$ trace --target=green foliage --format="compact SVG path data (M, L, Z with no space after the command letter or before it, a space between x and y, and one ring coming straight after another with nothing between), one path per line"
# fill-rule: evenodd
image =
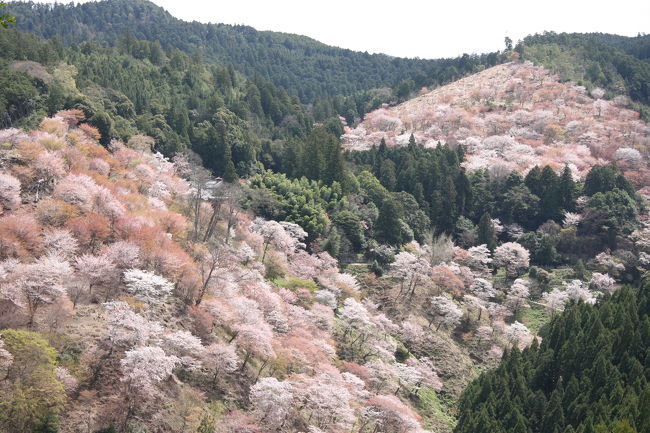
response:
M604 230L613 231L616 233L629 233L638 227L638 208L636 202L624 191L615 187L612 191L608 191L604 193L598 192L589 199L587 206L591 214L597 214L603 218L605 224L600 227Z
M479 222L478 229L478 237L477 242L479 245L486 244L489 250L493 252L496 247L497 241L494 226L488 213L484 213Z
M12 24L16 24L15 17L5 13L5 14L0 15L0 27L7 28ZM4 8L7 4L4 2L0 2L0 10Z
M277 174L270 171L266 171L250 178L249 186L254 190L260 190L266 194L258 195L252 195L248 200L248 204L257 214L267 218L278 219L293 222L300 225L309 235L310 241L323 235L328 223L327 212L339 205L343 205L343 195L340 185L336 182L330 186L324 185L323 183L305 178L291 180L285 174ZM269 205L268 200L272 201L276 205Z
M409 234L406 229L409 227L402 222L403 210L395 200L391 198L386 198L382 204L376 224L376 236L378 240L384 243L395 246L399 246L411 240L412 238L412 232Z
M631 197L635 197L635 192L633 187L630 182L626 179L616 165L609 165L607 166L594 166L587 175L585 179L585 183L583 189L584 194L591 196L599 192L604 193L618 188L626 192Z
M578 259L573 267L573 274L576 279L580 279L581 280L585 278L586 273L586 269L582 260Z
M436 392L427 388L423 388L417 391L418 403L418 412L424 417L424 427L433 427L433 421L437 423L441 422L451 430L456 426L456 419L450 413L449 408L441 402L440 398Z
M0 426L4 426L5 430L20 433L25 433L35 431L52 432L57 430L57 414L62 408L65 402L65 391L55 372L57 353L41 335L35 332L10 329L2 330L2 335L6 348L12 355L14 360L0 389Z
M497 52L481 56L465 54L459 58L434 60L396 58L381 54L370 54L332 47L303 36L256 30L248 26L192 23L179 20L151 2L119 0L115 1L85 3L74 6L64 5L46 5L28 2L13 2L7 9L18 18L18 28L35 33L46 38L58 37L66 45L78 44L88 40L102 41L111 45L119 45L136 58L147 59L154 65L160 63L165 50L178 49L189 55L202 58L209 63L227 64L249 77L262 76L296 96L304 103L314 103L319 120L325 120L337 112L350 120L362 115L376 103L377 96L369 90L384 87L395 87L395 93L403 97L422 86L437 85L457 79L466 74L495 65L506 58ZM250 101L261 99L261 105L265 106L264 93L260 88L260 97L252 95ZM153 45L140 44L137 40L150 41ZM350 98L341 98L337 95L355 95ZM263 108L274 111L274 107L268 105ZM389 102L379 97L380 102Z
M318 289L317 285L314 281L301 279L296 277L291 277L284 279L277 279L273 282L279 287L285 288L294 291L300 288L304 288L308 289L313 292Z
M542 330L543 341L522 351L515 348L505 354L498 369L483 374L464 391L459 404L459 421L455 433L484 431L485 426L491 426L491 431L514 432L527 431L537 433L575 431L593 432L606 431L645 431L650 390L647 356L650 345L650 292L647 281L641 289L624 289L595 306L574 303Z
M556 262L557 258L557 252L554 239L551 235L546 234L541 237L538 247L535 252L535 261L542 265L548 266L552 265Z

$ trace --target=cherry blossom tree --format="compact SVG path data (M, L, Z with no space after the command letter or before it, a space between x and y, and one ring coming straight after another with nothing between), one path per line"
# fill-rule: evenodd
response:
M471 290L478 298L483 300L487 300L494 297L497 292L494 288L492 283L488 280L481 278L476 278L472 284Z
M237 345L245 351L245 356L240 368L243 372L251 356L262 358L263 362L259 370L260 372L265 366L269 359L275 357L275 352L273 348L273 334L270 326L265 321L261 321L255 324L244 324L236 327L236 336L235 341Z
M125 347L140 346L150 343L157 343L163 331L163 327L157 322L151 321L131 310L128 304L120 301L114 301L103 304L107 314L106 321L108 325L106 335L106 341L111 348L118 347Z
M324 371L313 377L305 378L294 384L294 399L300 409L300 414L306 422L319 428L328 429L335 429L339 431L349 431L354 423L355 419L354 413L349 403L351 396L338 370L329 366L323 366Z
M307 233L296 224L285 222L279 223L272 220L267 221L261 218L256 218L251 225L250 230L261 235L264 237L263 252L261 261L264 262L268 249L271 245L275 248L285 253L292 253L298 248L305 247L300 241L306 237Z
M54 153L46 151L38 155L33 163L34 170L37 177L36 182L36 186L37 198L39 190L49 190L55 181L63 177L66 173L64 160Z
M55 371L57 379L61 382L67 392L70 393L76 390L79 384L77 379L73 376L70 373L66 368L62 367L56 367Z
M617 276L625 269L625 265L617 258L606 252L603 252L598 254L595 258L595 262L610 275Z
M514 323L506 327L506 330L504 331L504 335L510 344L517 345L521 344L530 334L529 330L526 326L516 320Z
M431 360L426 358L418 359L411 357L404 363L396 363L395 365L400 384L400 388L405 387L412 391L416 391L422 387L429 388L438 391L442 389L442 382L433 368ZM399 389L394 393L398 395Z
M480 275L486 275L489 271L489 267L492 262L491 254L486 244L481 245L472 247L468 249L469 258L468 259L468 265L472 270L476 272Z
M583 282L580 280L574 280L563 283L566 292L569 299L576 301L582 300L586 303L592 304L596 304L596 297L594 293L590 292Z
M47 254L57 254L62 257L69 258L74 256L78 248L78 243L69 230L61 229L54 229L43 234L43 246Z
M140 254L140 248L134 243L130 241L118 241L107 245L101 250L101 255L114 264L117 269L122 271L141 265Z
M152 304L161 303L170 295L174 288L173 284L164 278L151 272L135 269L131 269L124 272L123 279L126 285L125 290L134 295L135 299Z
M390 266L390 270L388 275L400 280L400 291L398 296L404 293L413 295L418 284L422 280L431 273L431 266L424 256L418 257L411 253L404 251L399 253L395 256L395 260Z
M124 358L120 361L120 365L122 373L122 381L127 385L127 392L142 396L149 397L157 394L157 387L160 382L170 377L173 370L180 361L176 356L168 356L161 348L153 346L142 346L127 351Z
M430 299L430 303L432 308L431 313L431 322L436 321L438 324L435 330L437 330L443 325L449 328L454 328L459 324L463 314L462 310L457 305L457 304L447 297L441 296L437 296Z
M519 312L521 308L530 294L528 281L520 278L517 278L513 283L506 291L506 297L508 304L512 310L515 315Z
M286 381L279 381L273 377L266 377L261 379L251 387L249 396L255 415L261 424L270 426L272 428L278 429L282 427L286 421L292 409L292 405L294 398L294 391L292 385Z
M19 276L14 283L21 291L24 298L28 311L29 321L28 325L31 327L34 322L34 317L40 307L47 304L51 304L67 293L64 285L67 279L72 274L72 269L67 261L56 255L50 254L41 257L33 263L22 265L18 271Z
M40 227L34 218L29 214L11 214L0 218L0 258L5 258L12 257L30 260L40 252L41 248Z
M3 373L2 379L5 379L4 375L8 372L7 371L12 364L14 359L12 354L4 348L5 346L4 340L0 334L0 369Z
M622 147L614 152L613 158L618 161L622 161L626 163L635 165L640 163L644 160L641 154L638 150L632 148Z
M369 399L360 413L360 417L363 422L359 431L366 432L381 431L387 433L424 433L419 422L420 417L411 409L403 403L394 395L378 395Z
M109 238L111 234L111 221L103 215L92 212L88 212L85 216L70 219L66 224L67 228L71 231L79 243L81 247L86 248L95 253Z
M501 245L495 249L494 258L494 263L498 266L504 267L508 277L513 278L517 277L521 271L529 266L529 261L530 255L528 250L518 243L514 242L509 242Z
M552 316L554 316L556 312L560 312L564 310L564 306L568 299L568 295L565 291L555 288L549 292L543 294L542 298L546 304L546 308L550 311Z
M92 207L92 200L98 191L99 187L91 177L83 174L74 174L70 173L57 184L54 190L54 197L81 208L89 211Z
M216 383L220 374L227 374L235 372L239 367L240 361L234 346L228 344L214 343L204 348L202 361L203 365L211 372L213 385Z
M92 293L93 286L103 285L108 283L116 277L116 268L113 262L104 255L96 256L89 254L85 254L76 258L75 262L75 266L77 273L87 285L89 294Z
M201 340L187 331L182 330L180 331L172 331L164 333L161 339L160 347L163 348L166 354L177 356L181 365L186 368L193 370L200 367L204 349Z
M567 212L564 214L563 225L565 227L573 227L578 226L582 219L582 215L577 213Z
M339 311L339 316L343 321L346 327L346 328L357 329L362 329L372 325L370 314L364 306L353 298L347 298L344 302L344 306Z
M613 293L615 290L615 281L610 275L594 272L590 280L589 285L590 289L599 291L604 292Z

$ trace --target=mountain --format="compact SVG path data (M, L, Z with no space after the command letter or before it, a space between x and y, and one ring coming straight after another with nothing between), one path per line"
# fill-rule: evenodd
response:
M648 147L648 126L629 106L629 99L620 96L610 101L602 99L604 92L595 89L590 93L583 87L570 82L561 82L558 76L546 69L525 61L517 61L496 66L421 95L396 106L383 108L367 114L365 120L355 128L348 128L342 138L343 146L348 149L368 149L379 144L383 138L388 146L406 146L412 133L417 143L427 147L434 147L439 144L461 145L468 156L464 166L469 171L485 168L527 171L535 165L549 164L558 170L568 163L576 176L583 177L592 166L614 160L618 161L639 187L648 186L648 174L646 166Z
M38 4L30 2L11 2L6 10L17 18L17 28L47 38L57 37L66 45L87 41L114 44L127 34L140 40L159 41L164 48L175 47L189 54L199 55L209 61L231 66L250 77L258 74L298 96L305 103L313 102L318 98L346 95L375 88L397 86L400 82L411 79L419 86L449 81L473 70L481 64L494 65L499 61L497 53L487 56L465 55L456 59L438 60L406 59L379 54L369 54L328 46L307 37L275 32L261 32L247 26L237 26L181 21L147 0L106 0L79 4Z

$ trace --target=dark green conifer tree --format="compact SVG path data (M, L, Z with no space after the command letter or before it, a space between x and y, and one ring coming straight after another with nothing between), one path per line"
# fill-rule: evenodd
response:
M479 222L478 229L478 238L477 240L479 245L484 244L492 251L496 248L497 240L495 230L490 216L488 213L484 213L481 218Z

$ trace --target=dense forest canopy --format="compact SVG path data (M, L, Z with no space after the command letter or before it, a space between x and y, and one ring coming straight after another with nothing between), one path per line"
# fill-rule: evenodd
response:
M12 2L8 10L18 18L17 28L48 38L58 38L67 45L90 41L104 42L115 45L126 32L137 39L160 42L164 48L178 48L186 53L204 58L208 62L229 65L250 77L258 74L277 85L283 87L292 95L297 95L303 103L311 103L320 98L348 95L376 88L397 86L402 83L413 88L450 81L484 66L492 66L500 61L498 53L481 56L466 54L459 58L439 60L405 59L379 54L369 54L328 46L307 37L275 32L261 32L249 27L181 21L173 17L163 9L146 0L111 0L78 4L41 4L30 2Z
M455 433L510 432L516 433L541 432L646 432L650 430L650 373L648 369L650 340L650 301L647 282L639 290L626 289L594 306L581 303L573 305L549 324L541 333L543 341L521 351L515 349L505 354L500 366L495 370L484 374L467 388L460 402L460 418Z

